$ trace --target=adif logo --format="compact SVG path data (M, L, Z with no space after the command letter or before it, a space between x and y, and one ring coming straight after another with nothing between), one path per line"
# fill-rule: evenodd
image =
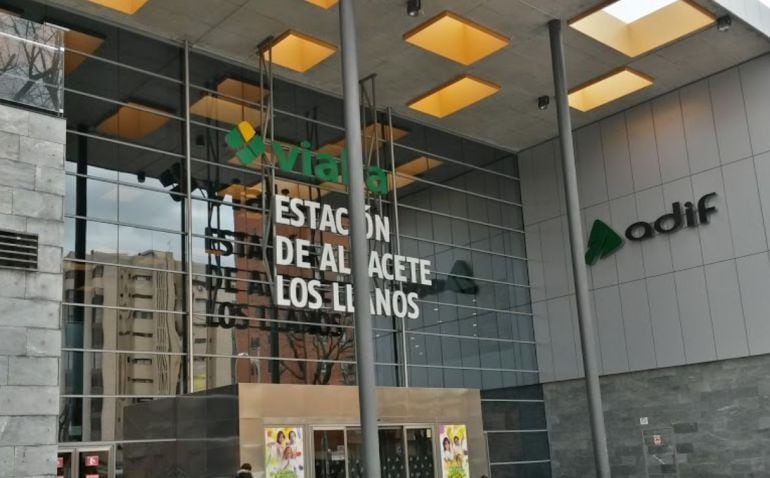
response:
M595 264L599 259L604 258L614 253L622 247L624 242L620 235L616 233L613 229L601 220L595 220L590 233L588 243L588 249L585 254L585 260L586 264L591 265Z
M347 157L347 151L343 149L340 158L324 153L317 153L311 150L311 144L307 141L302 141L299 147L292 145L285 145L274 140L270 148L279 168L284 171L299 173L309 176L315 176L319 181L349 184L349 173ZM235 151L238 158L242 164L249 166L268 151L262 136L258 135L252 125L244 121L226 135L226 143ZM388 176L385 170L376 166L369 166L366 170L366 177L365 182L368 189L377 194L384 195L388 193Z

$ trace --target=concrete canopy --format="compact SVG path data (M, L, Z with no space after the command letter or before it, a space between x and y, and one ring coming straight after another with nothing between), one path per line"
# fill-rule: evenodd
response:
M378 106L392 106L397 115L511 150L521 150L557 135L555 107L540 112L536 104L537 96L553 94L546 22L554 18L567 20L599 4L600 0L423 0L423 16L407 17L404 0L368 0L356 2L358 24L360 69L362 77L376 72ZM325 10L303 0L151 0L134 15L126 15L83 0L47 0L48 4L73 10L158 37L176 41L189 40L195 48L250 65L257 65L256 45L270 35L276 36L291 28L339 45L338 6ZM564 29L570 86L578 85L622 66L628 66L655 78L653 86L587 113L573 111L573 124L579 127L734 65L770 51L768 38L736 18L728 31L720 32L713 26L643 56L632 59L570 28ZM402 39L403 34L444 10L449 10L512 38L507 47L467 67L409 44ZM461 74L471 74L503 86L497 94L443 119L437 119L409 109L406 102ZM277 67L276 74L285 79L335 95L341 95L341 57L338 53L303 75ZM718 17L728 12L712 0L696 0L700 5Z

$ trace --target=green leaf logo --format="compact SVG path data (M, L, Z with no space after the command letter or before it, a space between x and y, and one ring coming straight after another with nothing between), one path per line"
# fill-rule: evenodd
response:
M614 253L623 246L624 240L609 226L601 220L595 220L591 230L588 242L588 249L585 255L585 261L587 265L594 265L599 259L604 258Z
M236 151L236 154L242 164L247 166L252 163L265 152L265 145L262 140L261 136L257 135L252 125L244 121L226 135L225 140L229 147Z

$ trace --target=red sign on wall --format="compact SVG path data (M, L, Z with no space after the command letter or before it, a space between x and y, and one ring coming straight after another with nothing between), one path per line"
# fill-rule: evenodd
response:
M85 457L85 466L90 467L94 467L99 466L99 456L97 455L90 455ZM91 478L91 476L87 476L86 478ZM98 478L98 475L92 475L95 476Z
M98 474L89 474L85 475L85 478L100 478L100 475Z
M57 468L63 468L64 466L64 458L60 456L57 459Z

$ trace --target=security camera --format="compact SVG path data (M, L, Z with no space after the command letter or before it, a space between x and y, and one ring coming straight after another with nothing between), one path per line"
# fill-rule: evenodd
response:
M419 15L421 11L421 0L407 0L407 14L412 17L415 17Z

